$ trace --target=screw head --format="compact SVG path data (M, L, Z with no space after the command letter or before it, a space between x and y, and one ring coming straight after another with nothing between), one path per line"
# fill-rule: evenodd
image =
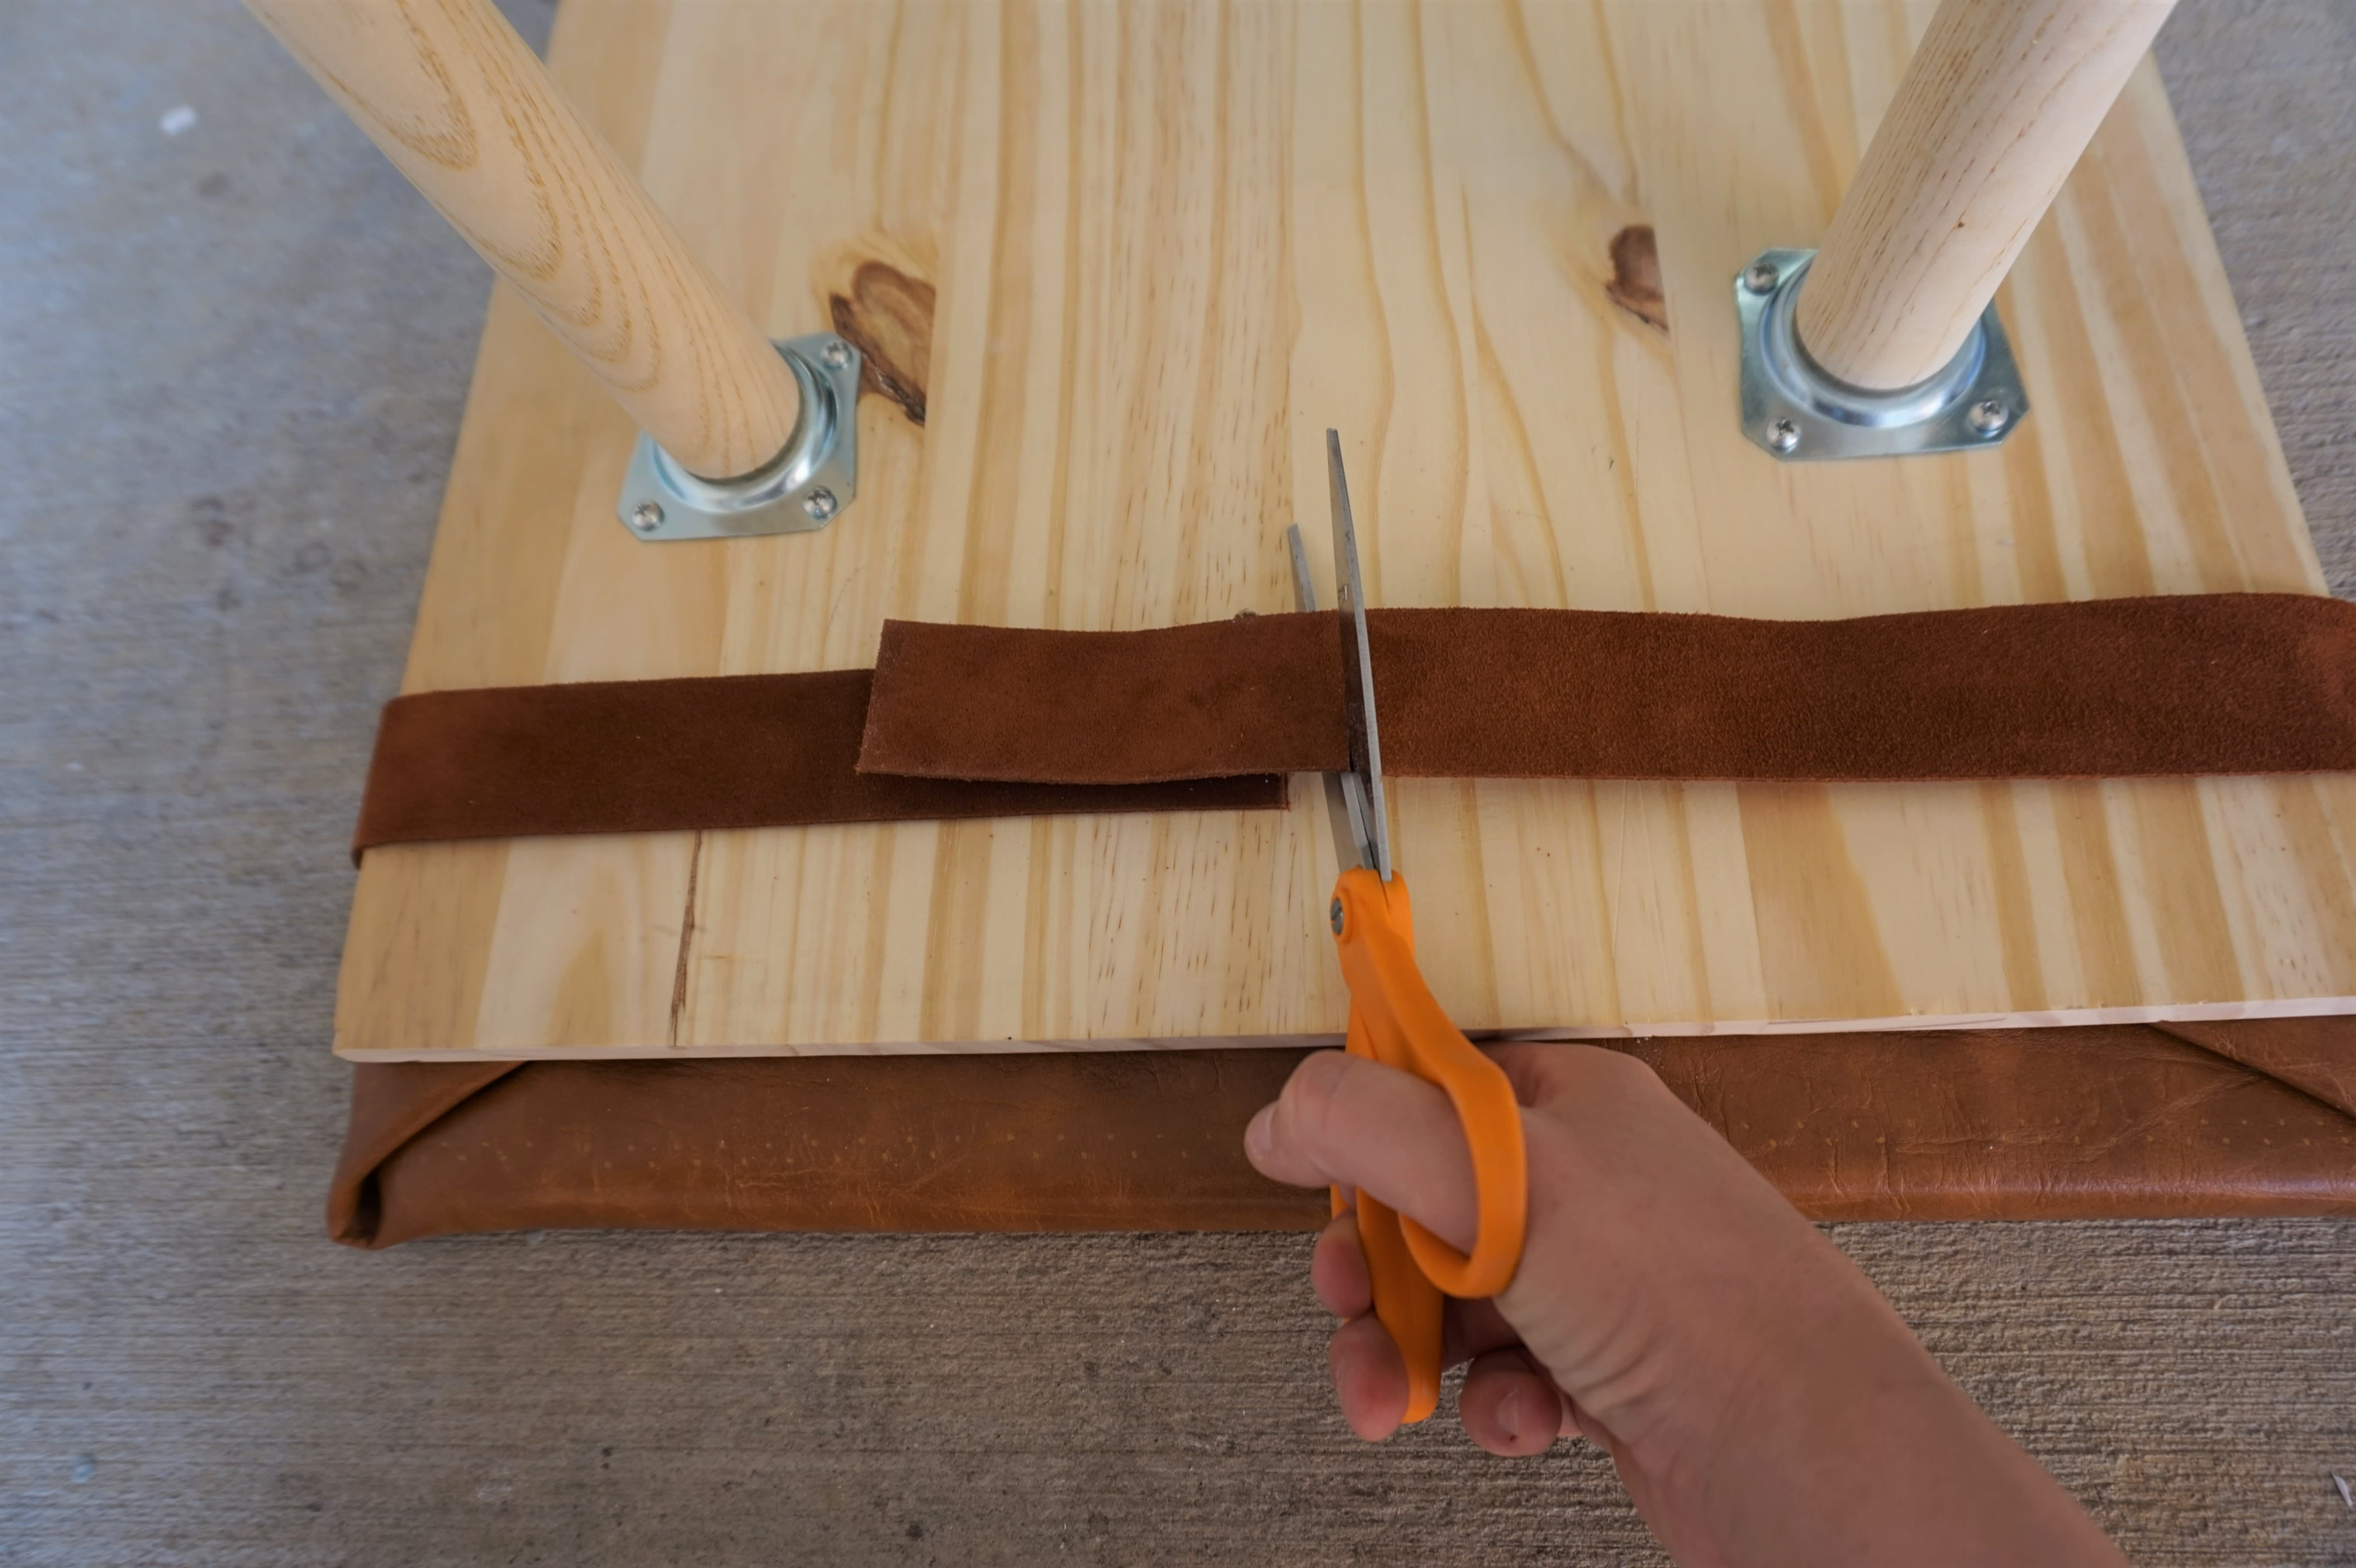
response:
M1342 901L1337 897L1332 901L1329 911L1329 921L1333 933L1338 938L1343 933L1345 923L1344 909Z
M839 370L847 366L851 358L851 351L848 345L839 339L829 343L821 349L820 359L830 368Z
M1774 420L1768 429L1768 444L1776 453L1788 454L1798 447L1801 438L1799 430L1794 421L1787 418Z
M1993 435L2004 430L2012 419L2011 411L2003 400L1991 398L1976 402L1967 412L1966 419L1972 429L1983 435Z
M840 507L840 501L830 490L821 486L814 488L804 496L801 503L803 510L814 520L824 522L835 515Z
M661 506L653 500L639 502L629 514L629 525L636 530L642 533L649 533L659 528L664 521L665 512Z
M1744 287L1751 293L1762 295L1772 293L1780 282L1780 269L1773 263L1762 261L1753 263L1745 270L1742 279Z

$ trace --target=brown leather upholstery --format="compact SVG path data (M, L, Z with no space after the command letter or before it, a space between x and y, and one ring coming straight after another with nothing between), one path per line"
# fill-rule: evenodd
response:
M845 1231L1307 1228L1323 1221L1324 1197L1270 1185L1243 1161L1240 1130L1301 1058L1297 1050L590 1062L362 1064L356 1069L351 1128L328 1204L331 1234L365 1247L450 1232L561 1227ZM2356 1019L1993 1031L1690 1038L1617 1042L1644 1059L1800 1206L1817 1219L1933 1219L2356 1213Z

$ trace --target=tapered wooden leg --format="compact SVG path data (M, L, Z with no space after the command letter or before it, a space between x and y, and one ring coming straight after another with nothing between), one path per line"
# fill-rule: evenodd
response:
M487 0L247 0L250 8L492 267L524 293L536 311L661 446L693 474L730 478L758 468L786 447L800 411L796 380L765 336L692 255L616 156L563 98L543 66Z
M1798 337L1819 366L1851 385L1879 390L1911 386L1934 374L1955 355L2173 6L2174 0L1943 0L1819 249L1797 300Z

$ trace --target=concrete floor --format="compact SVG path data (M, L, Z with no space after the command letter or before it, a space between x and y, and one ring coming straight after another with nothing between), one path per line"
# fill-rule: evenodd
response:
M229 0L10 0L0 14L0 1563L836 1563L1655 1560L1606 1467L1580 1446L1517 1465L1483 1458L1440 1426L1367 1451L1332 1417L1301 1237L864 1238L558 1234L457 1240L362 1256L326 1243L318 1213L347 1083L325 1045L350 870L343 850L377 704L394 688L487 289L485 271ZM1964 1381L2147 1563L2356 1563L2356 1512L2332 1477L2356 1477L2356 1224L2222 1223L1843 1227L1837 1232ZM2186 0L2160 50L2303 496L2340 592L2356 581L2356 6L2346 0ZM513 0L519 24L544 37L548 5Z

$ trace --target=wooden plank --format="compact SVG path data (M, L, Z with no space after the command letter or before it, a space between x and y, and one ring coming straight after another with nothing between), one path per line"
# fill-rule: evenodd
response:
M979 5L567 3L552 63L724 283L779 336L826 325L831 297L909 278L936 291L922 428L885 398L863 400L858 506L819 534L677 547L643 546L610 516L630 432L508 295L495 301L404 688L863 666L885 615L1074 627L1142 627L1287 606L1284 524L1323 517L1322 429L1345 432L1376 603L1536 604L1802 617L2200 589L2322 591L2320 578L2157 73L2143 66L2000 296L2037 411L1997 452L1900 463L1777 465L1735 430L1731 275L1756 249L1819 235L1928 13L1893 4ZM2340 778L1779 787L1400 780L1394 825L1432 986L1467 1029L1577 1034L2147 1019L2356 1009L2356 783ZM1345 1008L1320 915L1333 869L1317 805L1285 815L1061 818L380 848L362 868L339 997L337 1050L346 1056L701 1054L1251 1043L1333 1035ZM1625 235L1657 233L1659 304Z

